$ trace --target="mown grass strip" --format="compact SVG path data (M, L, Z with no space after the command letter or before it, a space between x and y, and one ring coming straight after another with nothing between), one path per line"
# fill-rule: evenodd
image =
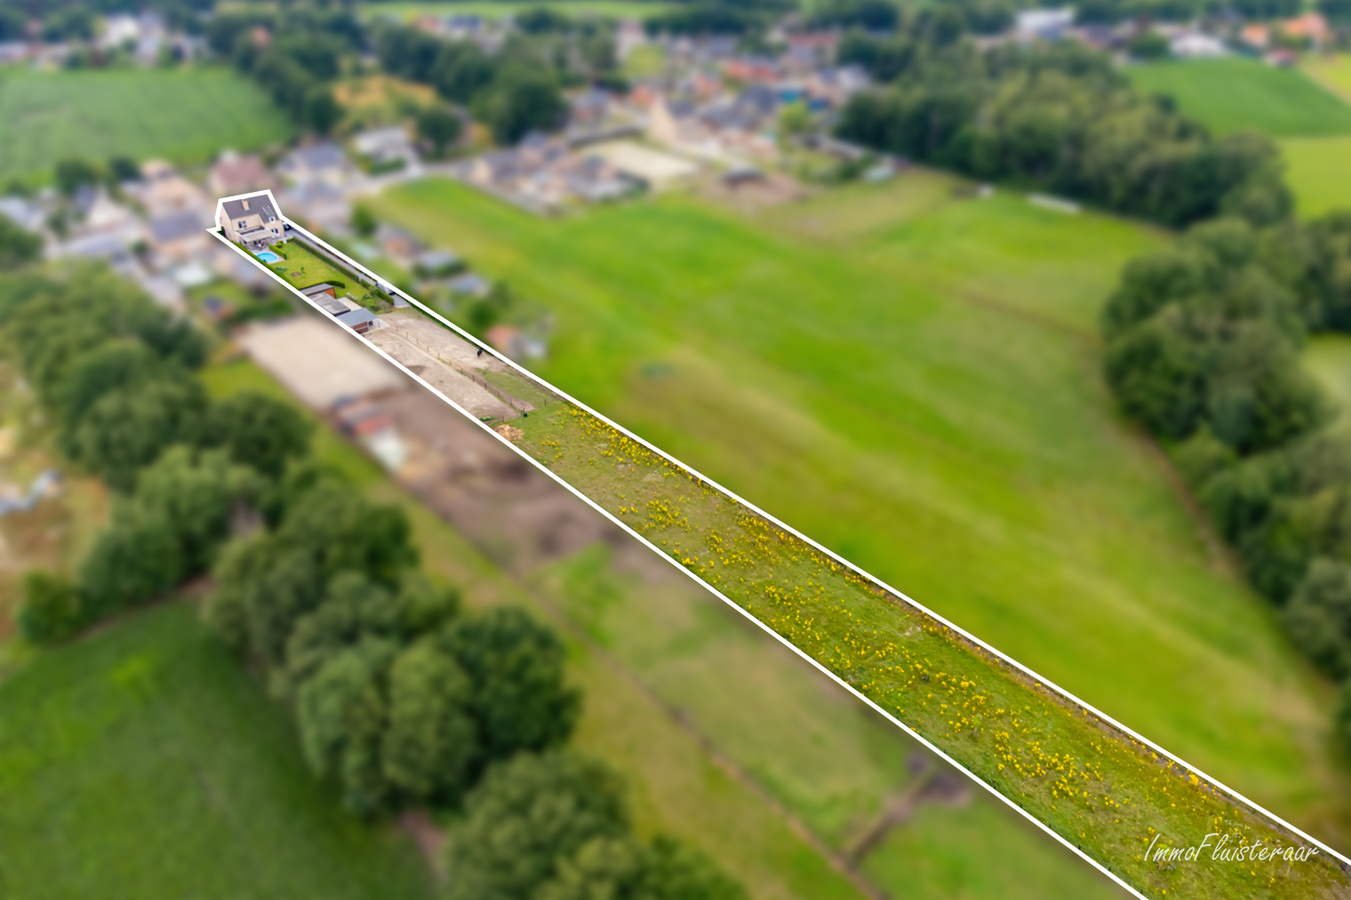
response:
M1340 862L1322 851L1303 862L1258 860L1248 864L1210 858L1216 843L1227 838L1225 848L1309 846L1299 836L1229 797L1214 786L960 635L902 598L897 597L580 408L557 403L543 413L514 422L525 433L518 446L696 575L1130 886L1148 896L1290 898L1346 896L1351 885ZM1195 861L1155 862L1145 851L1199 846L1208 834L1216 835Z

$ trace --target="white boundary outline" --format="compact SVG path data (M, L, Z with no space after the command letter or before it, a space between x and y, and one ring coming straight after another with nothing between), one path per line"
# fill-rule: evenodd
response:
M220 225L225 201L266 194L281 221L380 286L395 287L383 278L284 216L270 189L220 198L217 207L217 228L206 231L257 266L284 287L324 315L404 373L672 565L877 712L1140 900L1151 900L1105 866L915 731L728 597L545 466L444 395L365 337L346 327L248 251L226 238ZM705 476L512 361L400 289L393 289L417 308L541 386L564 399L706 484L960 635L1115 728L1198 776L1263 816L1275 827L1286 829L1341 862L1344 877L1351 866L1351 860L1119 722L902 593Z

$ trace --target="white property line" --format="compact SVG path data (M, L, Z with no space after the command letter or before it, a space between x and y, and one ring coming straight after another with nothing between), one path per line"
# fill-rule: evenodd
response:
M778 633L579 490L428 383L367 338L340 324L333 316L242 247L226 239L219 225L208 232L256 265L284 287L324 315L532 465L714 595L864 703L1136 897L1152 900L976 774ZM1305 840L1349 867L1351 860L1214 778L1210 776L968 632L712 480L524 368L398 288L396 292L431 317L535 383L564 399L706 484L933 619L1043 685L1127 735L1163 755L1269 820ZM223 202L266 193L283 222L353 269L382 285L393 285L297 224L284 217L270 190L222 198L218 201L217 222L221 221Z

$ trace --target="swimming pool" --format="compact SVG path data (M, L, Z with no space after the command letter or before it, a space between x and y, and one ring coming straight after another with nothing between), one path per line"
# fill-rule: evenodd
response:
M262 251L255 254L261 260L268 264L273 264L282 261L282 257L269 250L267 251Z

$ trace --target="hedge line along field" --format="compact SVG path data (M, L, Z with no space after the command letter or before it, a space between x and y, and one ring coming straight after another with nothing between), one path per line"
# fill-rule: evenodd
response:
M337 900L378 897L396 900L432 900L431 876L410 839L391 825L373 829L345 811L305 765L292 722L182 603L141 611L84 640L41 654L0 682L0 885L0 895L45 900L94 897L229 897L264 896Z
M750 220L678 196L596 210L561 221L542 221L449 182L428 181L384 195L378 210L551 309L557 322L544 377L1258 802L1328 837L1344 822L1347 779L1329 756L1329 694L1287 644L1271 613L1209 549L1156 450L1118 418L1101 378L1096 316L1124 261L1163 239L1148 229L1098 216L1066 216L1003 194L987 201L953 198L954 180L914 171L889 186L848 188Z
M1246 129L1259 131L1274 137L1320 137L1351 134L1351 106L1297 69L1275 67L1247 58L1231 57L1217 59L1132 65L1124 70L1136 88L1145 93L1163 93L1173 97L1182 111L1222 134Z
M207 162L225 146L244 151L287 140L293 131L285 118L256 85L229 69L144 69L48 72L0 69L0 122L5 122L5 145L0 157L0 182L49 178L54 162L68 156L98 161L121 155L140 161L152 156L183 164Z

